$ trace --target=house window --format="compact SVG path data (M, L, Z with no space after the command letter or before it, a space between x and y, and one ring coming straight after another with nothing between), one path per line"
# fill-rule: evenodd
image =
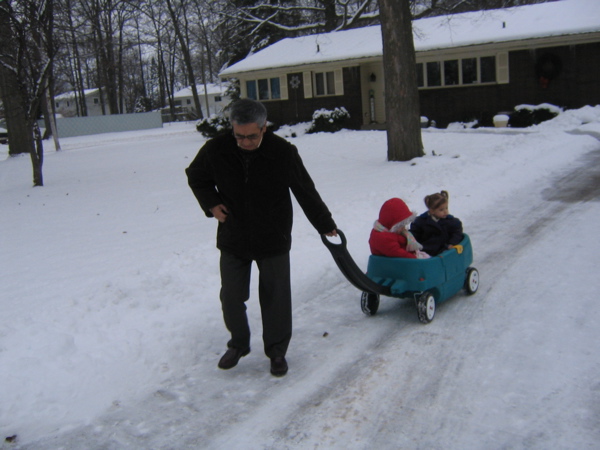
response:
M99 98L95 98L94 97L93 102L95 105L99 104Z
M222 101L222 97L220 96L215 96L214 98L215 102L220 102Z
M274 78L270 78L271 98L274 99L280 99L281 97L280 84L280 79L281 78L278 77Z
M60 103L58 102L56 102L56 108L59 108L60 107Z
M251 99L257 100L258 98L257 94L256 81L254 80L248 80L247 82L246 80L246 85L247 97Z
M462 72L462 84L471 84L476 83L478 78L477 75L477 58L467 58L461 60Z
M268 100L269 98L269 86L268 79L259 79L258 82L258 88L259 100Z
M335 75L333 71L327 72L319 72L315 73L315 96L335 95Z
M496 82L496 62L495 57L480 57L481 71L481 83L492 82Z
M422 87L425 85L424 84L423 63L418 63L417 66L417 83L418 87Z
M272 77L274 78L269 78L254 80L250 80L246 81L246 85L247 97L256 100L275 100L281 98L280 79L279 77Z
M459 83L459 67L458 60L448 60L444 62L444 86L456 85L460 84Z
M484 57L469 58L427 62L417 64L417 77L418 87L434 87L451 86L470 85L484 83L493 83L498 82L496 75L496 56L488 56Z
M431 87L432 86L441 86L441 66L440 62L428 62L426 66L427 70L427 86Z
M191 104L191 99L186 99L186 104L189 105Z

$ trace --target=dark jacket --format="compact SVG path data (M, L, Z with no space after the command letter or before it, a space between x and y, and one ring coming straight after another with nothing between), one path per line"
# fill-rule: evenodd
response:
M245 151L239 148L232 134L217 137L206 142L186 171L189 185L207 217L212 217L210 209L222 203L230 210L225 223L219 223L217 233L217 245L219 249L243 258L259 259L284 253L290 250L293 213L290 191L291 190L310 222L321 235L337 228L330 212L318 193L310 176L306 170L295 146L267 130L258 149L253 151Z
M437 255L446 249L448 245L455 245L460 243L463 238L463 230L461 221L450 214L445 218L437 221L432 218L427 211L416 218L411 225L410 231L418 242L423 245L423 251L432 256Z

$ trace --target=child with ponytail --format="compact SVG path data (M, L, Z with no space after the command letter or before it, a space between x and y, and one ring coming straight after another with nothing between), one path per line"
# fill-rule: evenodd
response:
M440 253L459 244L463 238L463 230L461 221L457 218L449 214L448 207L449 196L447 191L441 191L441 192L429 195L423 199L428 210L419 216L412 222L410 230L414 236L422 245L425 252L432 256L438 255Z

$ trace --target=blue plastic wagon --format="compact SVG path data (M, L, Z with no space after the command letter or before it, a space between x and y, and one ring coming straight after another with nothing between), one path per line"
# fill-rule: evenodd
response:
M322 234L322 240L331 253L336 263L349 282L362 291L361 300L361 310L368 315L373 315L378 311L381 295L400 298L410 298L415 300L419 320L424 323L432 322L435 314L436 303L440 303L452 297L464 288L467 294L472 295L477 291L479 284L479 274L477 269L471 266L473 259L473 251L469 236L465 234L461 244L463 250L459 253L458 249L450 249L437 256L427 259L395 258L371 255L369 258L366 275L356 264L347 250L347 241L343 232L337 229L342 243L333 243Z

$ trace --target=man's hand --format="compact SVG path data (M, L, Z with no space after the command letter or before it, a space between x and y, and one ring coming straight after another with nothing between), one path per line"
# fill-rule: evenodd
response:
M220 204L210 209L210 211L216 219L220 222L225 222L226 219L229 212L226 206L222 204Z
M330 231L332 232L326 233L326 236L331 237L335 237L339 234L337 234L337 230L335 228L334 230Z

